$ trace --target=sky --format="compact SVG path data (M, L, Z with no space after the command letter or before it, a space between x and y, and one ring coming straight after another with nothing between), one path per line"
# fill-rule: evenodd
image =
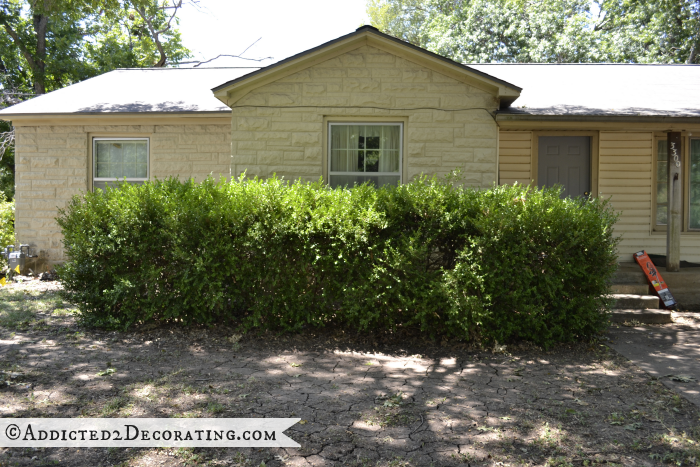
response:
M366 12L366 0L199 0L198 5L186 4L178 15L180 22L179 27L184 45L194 52L194 60L208 60L220 54L238 55L252 45L245 53L244 57L257 58L273 57L261 62L224 58L199 66L253 66L268 65L351 32L364 24L368 24Z

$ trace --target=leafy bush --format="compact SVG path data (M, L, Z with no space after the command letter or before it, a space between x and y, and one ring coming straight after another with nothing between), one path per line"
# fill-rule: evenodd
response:
M243 327L295 331L307 326L339 325L358 330L420 329L428 334L506 342L513 339L527 339L542 345L581 338L599 331L606 321L608 282L616 267L615 241L612 231L615 218L605 200L562 200L555 188L541 191L519 186L478 191L456 187L448 180L423 178L401 186L376 189L367 185L346 189L330 189L322 183L289 183L276 179L258 180L183 182L173 179L98 191L74 198L58 216L69 260L60 272L68 296L81 308L83 319L94 325L123 328L139 322L154 320L204 324L234 323Z
M14 202L6 202L0 198L0 250L5 248L6 245L14 244L15 240L14 221ZM7 266L7 262L4 257L0 256L0 271Z

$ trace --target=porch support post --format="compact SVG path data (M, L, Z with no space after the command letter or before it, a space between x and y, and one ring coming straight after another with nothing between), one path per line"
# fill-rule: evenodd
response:
M668 197L667 234L666 263L666 270L672 272L676 272L680 270L680 248L681 216L682 206L681 199L682 193L681 188L681 184L682 137L680 132L669 132L667 137L668 151L667 163L668 165L668 187L667 191Z

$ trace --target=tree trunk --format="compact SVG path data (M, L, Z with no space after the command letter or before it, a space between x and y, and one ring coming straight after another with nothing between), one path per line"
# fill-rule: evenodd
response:
M36 34L37 44L35 59L34 74L34 87L36 95L40 95L45 94L46 90L45 84L46 52L46 36L48 21L48 16L41 14L33 14L33 26Z
M159 60L155 65L155 67L165 67L167 61L167 57L165 53L164 49L157 35L154 39L154 41L160 54L160 58Z

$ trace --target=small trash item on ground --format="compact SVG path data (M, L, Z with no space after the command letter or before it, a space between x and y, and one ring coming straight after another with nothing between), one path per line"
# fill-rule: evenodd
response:
M695 378L689 375L676 375L671 374L667 375L664 375L669 378L673 381L675 381L687 383L691 382L695 380Z
M507 348L506 345L499 345L498 341L495 341L494 344L493 353L505 353L507 352Z
M51 270L43 273L40 276L40 280L43 281L55 281L59 278L55 270Z
M11 379L15 379L19 377L23 376L23 374L19 372L4 371L0 371L0 374L2 374L9 377Z
M110 376L115 373L116 373L116 369L112 368L107 368L106 370L98 372L96 375L97 376Z

